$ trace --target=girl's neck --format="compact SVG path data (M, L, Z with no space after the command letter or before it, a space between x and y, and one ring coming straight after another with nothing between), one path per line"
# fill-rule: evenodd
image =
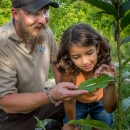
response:
M94 70L90 72L86 72L82 71L83 76L85 80L87 80L93 77L94 77Z

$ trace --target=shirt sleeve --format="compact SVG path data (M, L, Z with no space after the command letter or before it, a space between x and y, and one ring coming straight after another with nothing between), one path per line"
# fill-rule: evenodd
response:
M17 93L16 82L17 84L16 71L12 66L11 63L11 60L7 51L6 46L2 41L2 39L0 39L0 97L2 97L7 94L10 93Z

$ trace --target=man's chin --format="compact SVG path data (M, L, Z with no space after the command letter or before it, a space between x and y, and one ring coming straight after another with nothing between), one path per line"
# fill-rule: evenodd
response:
M43 30L39 31L35 31L37 30L33 31L32 36L37 37L39 37L43 35L44 31Z

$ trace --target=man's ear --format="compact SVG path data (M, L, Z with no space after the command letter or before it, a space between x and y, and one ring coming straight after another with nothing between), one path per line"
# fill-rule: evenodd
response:
M12 15L15 20L18 20L18 9L14 8L12 8Z

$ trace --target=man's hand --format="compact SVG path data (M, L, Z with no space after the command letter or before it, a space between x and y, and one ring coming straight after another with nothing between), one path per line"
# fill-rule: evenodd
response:
M53 99L55 100L62 101L66 100L70 100L77 97L78 96L82 95L87 93L87 90L75 90L79 87L75 86L73 83L65 82L61 82L63 83L59 83L54 87L50 90L50 94Z

